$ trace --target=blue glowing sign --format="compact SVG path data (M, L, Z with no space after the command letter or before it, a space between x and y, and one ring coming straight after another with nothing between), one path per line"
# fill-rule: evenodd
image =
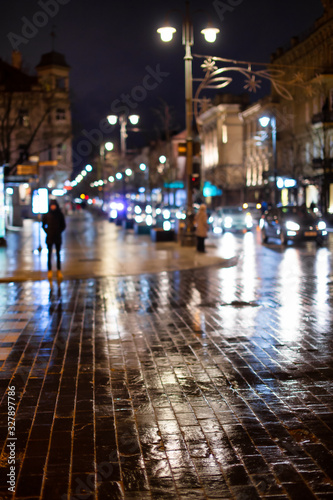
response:
M216 186L212 184L208 181L205 181L203 189L203 196L206 197L218 196L222 195L222 190Z

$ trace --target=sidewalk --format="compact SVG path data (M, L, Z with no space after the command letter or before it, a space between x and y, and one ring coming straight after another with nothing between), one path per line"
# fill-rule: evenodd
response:
M182 248L173 243L157 245L144 238L121 232L112 223L92 224L89 217L78 216L69 222L64 243L65 272L84 272L88 278L66 279L51 286L46 279L31 280L32 273L44 277L47 253L35 254L38 243L38 232L31 233L29 226L12 238L6 252L1 254L9 275L23 278L0 284L0 500L333 500L333 433L332 248L317 249L312 246L286 250L257 244L251 233L239 238L247 249L237 263L233 257L232 238L224 238L227 246L218 248L210 241L205 255L196 256L194 249ZM23 270L21 274L15 263L16 255ZM178 269L194 263L195 269Z
M136 235L131 231L126 231L105 220L98 220L98 234L94 233L96 222L89 213L82 212L66 218L68 226L65 232L62 250L62 269L65 279L111 276L121 276L200 268L208 266L225 266L232 265L233 261L219 257L213 245L207 244L208 250L204 255L196 252L195 247L183 247L177 242L153 243L148 235ZM47 250L45 246L45 234L42 230L40 236L38 223L26 220L21 230L7 233L8 248L0 248L0 282L21 281L29 280L34 281L47 279ZM38 253L39 241L39 236L42 243L42 251ZM99 246L95 246L98 237Z

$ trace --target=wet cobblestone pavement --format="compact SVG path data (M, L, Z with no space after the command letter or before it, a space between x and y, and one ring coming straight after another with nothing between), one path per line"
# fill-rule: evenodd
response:
M240 499L333 499L333 393L331 281L308 275L299 280L292 274L287 278L250 276L244 280L239 269L235 268L186 271L129 277L65 281L51 290L48 281L0 284L1 411L2 471L1 498L54 499ZM7 387L15 387L16 418L15 443L16 496L8 492L10 446L7 418Z

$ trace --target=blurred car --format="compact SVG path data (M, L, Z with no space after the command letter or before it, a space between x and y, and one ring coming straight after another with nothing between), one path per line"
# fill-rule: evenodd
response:
M326 223L311 212L304 206L284 206L270 209L265 212L258 223L261 230L261 239L263 243L267 242L269 238L279 239L284 246L289 241L300 241L313 240L320 244L324 243L327 237Z
M262 214L262 207L261 203L255 203L249 202L247 203L243 203L243 209L251 214L253 221L254 222L258 223Z
M253 226L253 221L252 216L249 212L245 210L240 206L225 206L217 209L212 213L211 218L211 222L214 233L220 233L226 231L242 231L242 232L251 230Z

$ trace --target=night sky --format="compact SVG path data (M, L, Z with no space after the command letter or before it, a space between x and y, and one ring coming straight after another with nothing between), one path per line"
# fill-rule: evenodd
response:
M184 124L184 51L181 41L181 23L185 8L185 1L158 2L154 1L70 0L15 0L0 3L0 57L9 63L11 58L12 44L9 38L9 33L23 37L15 47L22 52L25 67L32 75L42 53L51 51L52 44L51 30L55 31L54 49L64 54L71 69L71 81L74 127L75 135L98 126L100 120L110 112L122 95L134 93L145 81L149 81L149 89L142 102L132 101L138 106L133 110L142 116L141 125L150 128L157 122L157 110L161 109L161 99L173 109L174 125L182 128ZM236 59L263 62L269 62L271 53L288 42L292 36L300 34L312 26L316 19L323 14L321 0L237 0L209 1L191 0L191 8L195 43L192 53L207 54ZM155 29L163 24L168 11L170 11L170 22L178 29L174 40L168 44L162 43ZM208 16L221 31L215 44L207 44L199 31L206 26ZM31 23L37 20L43 26L33 28L34 33L28 38L23 35L27 20ZM158 69L163 74L156 79L148 79L147 74ZM231 85L224 91L231 92L240 91ZM194 67L194 76L198 76L198 69ZM229 9L222 13L223 4ZM44 14L46 9L53 14Z

